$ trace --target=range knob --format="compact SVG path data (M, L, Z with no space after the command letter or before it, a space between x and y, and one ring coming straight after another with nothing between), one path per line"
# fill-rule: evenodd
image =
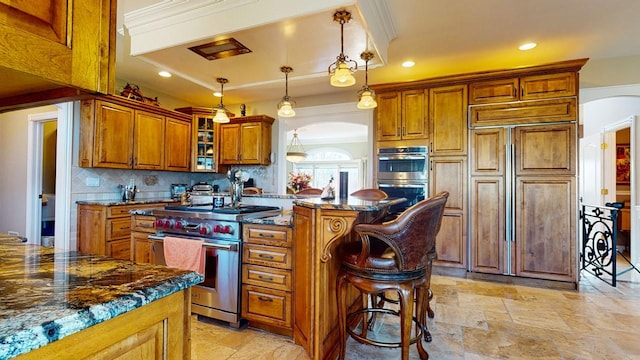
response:
M159 228L164 227L164 220L162 219L156 219L155 224L156 227Z
M233 229L230 225L226 225L222 227L221 232L221 233L226 234L231 234L233 233Z
M164 227L167 228L172 228L174 225L174 220L172 219L165 219L164 222Z
M183 229L187 224L188 223L184 220L177 220L174 226L175 229Z
M201 224L198 231L200 235L210 235L211 233L211 228L209 225L205 224Z
M215 233L221 233L222 231L222 226L218 224L214 226L213 231Z

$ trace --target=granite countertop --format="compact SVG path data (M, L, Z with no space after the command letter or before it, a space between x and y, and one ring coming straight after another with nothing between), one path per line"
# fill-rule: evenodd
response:
M57 252L52 248L20 243L18 239L0 238L0 359L8 359L35 349L149 303L200 283L204 279L199 273L147 264L140 264L94 255L85 255L75 252Z
M344 199L337 198L333 199L324 200L316 196L317 197L302 199L297 199L293 200L294 205L312 208L327 209L349 210L366 211L374 211L383 210L406 201L406 198L389 198L382 200L377 200L373 201L369 200L364 200L349 196L348 198Z
M100 200L82 200L76 201L76 204L83 205L97 205L108 206L131 205L149 204L158 203L167 203L178 202L181 200L176 200L169 198L150 198L148 199L143 199L124 201L122 199Z
M291 227L292 226L291 219L291 210L283 210L281 214L277 216L274 216L262 218L251 218L242 220L243 223L259 224L268 225L275 225Z

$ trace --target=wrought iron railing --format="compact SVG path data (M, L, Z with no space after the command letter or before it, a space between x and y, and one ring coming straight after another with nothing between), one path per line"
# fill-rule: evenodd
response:
M580 256L581 260L581 269L588 272L607 283L615 287L619 276L629 271L634 270L640 272L623 253L617 250L618 223L621 206L616 203L608 203L604 206L583 204L581 208L580 217L582 225L582 244ZM617 271L618 261L618 256L631 266L619 272Z

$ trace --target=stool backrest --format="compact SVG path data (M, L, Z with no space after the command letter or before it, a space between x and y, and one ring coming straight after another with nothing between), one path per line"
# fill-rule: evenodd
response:
M421 201L407 209L392 221L379 224L360 224L354 229L363 236L373 236L385 242L395 252L399 271L410 271L426 267L430 260L429 253L435 251L436 237L440 229L445 206L449 193L445 191L427 199Z

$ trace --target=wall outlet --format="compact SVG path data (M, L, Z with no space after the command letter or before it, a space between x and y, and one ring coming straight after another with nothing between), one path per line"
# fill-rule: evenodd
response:
M8 235L13 236L19 236L19 232L15 231L8 231L8 233L7 231Z
M86 180L86 186L89 187L98 187L100 182L100 178L98 177L88 177Z

